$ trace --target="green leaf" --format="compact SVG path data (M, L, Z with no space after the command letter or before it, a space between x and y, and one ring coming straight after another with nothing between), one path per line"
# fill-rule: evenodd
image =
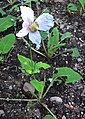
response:
M85 0L79 0L80 3L84 11L84 8Z
M50 65L45 63L39 62L35 64L35 68L33 73L39 73L40 72L40 68L42 68L46 69L50 68Z
M35 68L40 69L38 68L42 68L46 69L50 68L50 65L46 63L38 62L37 64L36 62Z
M52 56L56 51L59 47L58 44L59 46L58 42L59 44L59 32L57 28L55 27L52 31L48 39L47 47L48 49L48 56L51 57L52 57Z
M8 17L0 18L0 31L3 31L8 30L6 29L12 26L15 24L16 17L15 17L11 15L6 16Z
M53 34L52 41L53 39L53 44L58 44L59 40L59 32L57 28L57 27L52 30Z
M10 35L6 35L0 42L0 50L1 54L5 54L8 53L13 46L15 42L15 35L13 34L8 34Z
M20 62L22 67L26 72L26 73L31 74L33 74L34 68L35 63L31 60L30 59L25 57L21 55L18 55L18 58Z
M64 76L68 77L66 79L66 83L76 82L77 81L81 79L82 78L80 74L76 72L72 69L67 67L59 67L61 68L57 68L58 72L56 75L56 78Z
M73 11L78 11L77 6L76 4L70 3L69 5L68 3L67 9Z
M67 38L69 38L73 35L69 32L65 32L67 33L64 33L60 39L63 41L64 40Z
M46 115L43 119L56 119L54 117L50 115Z
M4 12L0 7L0 14L2 14L2 16L6 14L6 12Z
M49 50L51 48L58 44L59 40L59 32L57 28L54 28L51 33L48 39L48 43L47 46Z
M80 54L77 48L73 48L72 51L73 51L72 56L75 57L79 57L80 55Z
M39 92L42 92L43 90L44 82L43 81L39 81L35 79L36 80L31 80L30 82L33 87Z

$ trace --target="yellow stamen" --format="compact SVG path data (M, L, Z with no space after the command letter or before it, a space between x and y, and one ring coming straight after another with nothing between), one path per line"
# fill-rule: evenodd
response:
M39 29L39 25L35 22L32 22L29 26L30 31L33 32L37 31Z

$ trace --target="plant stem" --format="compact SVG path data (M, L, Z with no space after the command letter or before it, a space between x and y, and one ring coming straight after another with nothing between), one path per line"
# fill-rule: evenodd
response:
M47 51L44 43L42 39L42 41L43 47L47 57L48 57L48 52Z
M43 99L45 97L49 90L53 84L53 82L54 82L56 78L54 78L51 82L43 96Z
M47 106L46 104L42 103L40 104L44 106L42 107L45 107L52 116L56 119L56 117Z
M40 55L41 55L46 58L47 58L45 55L38 51L32 47L31 46L31 50L32 50L39 54ZM24 37L23 40L26 44L26 46L27 44L29 48L30 46L30 45L25 39Z
M43 94L44 89L46 80L46 75L44 75L44 81L43 90L40 94L39 99L41 99Z
M37 99L14 99L4 98L0 98L0 100L7 101L17 101L21 102L22 101L26 102L37 101Z
M37 13L38 17L39 15L39 8L38 3L36 3Z
M31 44L29 41L30 49L30 56L31 60L33 60L32 55Z
M30 3L29 2L30 5L30 9L31 7L31 0Z
M53 83L53 80L48 87L46 91L43 96L43 99L45 97Z

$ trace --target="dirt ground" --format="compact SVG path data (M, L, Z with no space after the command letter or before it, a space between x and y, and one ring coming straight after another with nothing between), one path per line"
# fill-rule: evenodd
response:
M72 33L74 35L71 38L66 40L66 46L59 49L59 51L60 55L55 55L57 56L53 58L48 60L40 55L34 52L33 53L33 60L37 62L37 61L41 61L50 64L51 66L50 70L42 70L40 74L36 76L40 78L40 80L43 80L43 75L47 73L46 78L50 78L52 74L53 68L58 67L65 66L73 68L73 69L81 74L83 78L80 81L66 85L62 83L58 86L56 81L54 83L50 90L44 99L42 100L57 117L59 119L85 119L85 80L84 82L85 74L85 14L84 12L81 16L78 14L71 14L67 13L66 8L66 7L68 3L66 0L63 2L48 2L50 3L42 2L39 6L39 12L40 14L43 10L43 9L47 8L50 10L50 14L54 16L56 24L54 25L58 27L58 28L61 34L66 32L68 31ZM17 54L21 54L27 57L30 57L29 52L29 50L25 44L26 43L23 43L22 39L17 39L16 44L15 44L13 49L9 55L8 59L2 64L0 64L0 98L6 98L27 99L31 98L30 94L28 94L23 91L23 87L24 83L28 81L30 77L27 77L23 74L19 68L20 64L17 57ZM48 114L47 110L39 104L36 103L35 105L26 102L8 101L0 100L0 119L43 119L43 117L47 114ZM79 49L80 55L78 58L73 58L70 53L60 53L66 49L64 48L75 48L75 47ZM59 97L62 99L62 103L60 102L51 101L50 98L55 96ZM11 28L6 31L0 34L3 36L8 33L13 33L15 28ZM18 24L17 22L17 31L21 28L21 24L20 23ZM35 11L35 13L37 13L36 8L34 2L32 6ZM4 3L0 5L3 8L6 3L5 1ZM49 85L49 81L47 79L46 87ZM43 52L43 50L41 47L40 51ZM5 10L9 9L10 8L5 8Z

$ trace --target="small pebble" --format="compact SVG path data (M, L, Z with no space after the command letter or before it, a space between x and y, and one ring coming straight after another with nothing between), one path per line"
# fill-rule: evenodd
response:
M67 118L63 115L62 119L66 119Z
M29 90L32 94L33 93L35 92L35 88L29 83L25 82L23 88L23 89L25 92L29 92Z
M68 64L68 61L66 61L66 64Z
M77 61L80 62L83 60L81 58L77 58Z
M67 26L67 31L70 27L71 26Z
M12 90L12 86L9 86L9 89Z
M48 81L52 82L53 78L49 78Z
M52 98L51 96L50 101L55 101L59 103L62 103L63 102L62 98L55 96L53 97Z

